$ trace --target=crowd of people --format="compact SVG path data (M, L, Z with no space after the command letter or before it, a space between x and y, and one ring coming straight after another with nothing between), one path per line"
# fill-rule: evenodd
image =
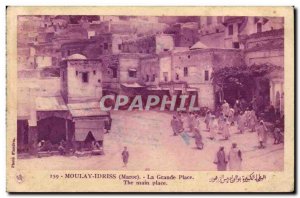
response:
M232 107L225 100L219 108L219 112L207 110L204 119L205 129L200 129L200 124L203 120L198 112L187 112L184 120L183 117L185 112L177 112L173 115L173 119L171 121L171 126L173 130L173 135L176 136L184 133L194 138L195 142L196 148L202 150L204 147L203 139L201 132L205 130L209 132L209 139L213 141L218 139L219 134L222 140L229 140L232 133L232 126L236 126L237 132L239 134L243 134L247 132L253 133L257 133L257 148L262 149L266 148L268 137L271 136L274 138L274 144L279 144L284 142L284 131L283 120L276 119L274 122L274 118L270 119L270 114L265 114L258 112L254 105L250 105L246 107L242 107L241 103L237 99L235 103ZM214 162L217 166L217 170L226 170L227 164L229 162L229 170L241 170L242 154L241 150L239 150L236 143L233 143L233 145L227 156L222 145L216 154L216 158Z

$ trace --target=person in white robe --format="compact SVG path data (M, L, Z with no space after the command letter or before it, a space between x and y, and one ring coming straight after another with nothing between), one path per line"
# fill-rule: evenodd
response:
M231 150L229 152L228 156L229 170L234 171L241 171L242 169L242 153L240 149L238 148L236 143L233 143L232 146Z

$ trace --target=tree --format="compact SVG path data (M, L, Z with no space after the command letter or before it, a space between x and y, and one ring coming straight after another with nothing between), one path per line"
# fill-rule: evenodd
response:
M283 68L279 66L277 66L270 64L263 64L257 65L255 64L251 66L243 66L227 67L223 67L219 69L215 69L212 74L211 76L213 83L221 93L221 98L224 99L224 89L235 89L238 91L242 91L240 90L247 91L253 94L253 92L256 87L256 78L261 77L265 77L272 72L276 70L282 70Z

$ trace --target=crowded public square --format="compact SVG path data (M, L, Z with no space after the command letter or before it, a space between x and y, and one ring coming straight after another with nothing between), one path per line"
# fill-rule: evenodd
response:
M221 147L224 147L225 156L227 161L230 150L231 151L234 143L236 150L240 151L241 159L238 170L249 171L279 171L283 170L284 158L284 142L274 143L274 138L273 131L266 133L266 137L263 141L263 148L261 148L260 139L257 129L260 129L259 120L254 130L246 126L241 134L236 120L232 123L226 123L228 139L224 138L224 130L216 130L212 123L210 130L207 129L207 116L199 116L197 120L199 125L191 126L191 116L186 113L180 114L183 130L175 135L172 126L172 121L173 117L178 118L179 113L154 111L139 111L112 111L111 116L114 121L109 133L105 134L103 143L104 155L92 155L83 157L69 156L61 156L57 155L39 158L34 157L18 160L18 166L23 169L42 169L65 170L71 169L82 170L142 170L206 171L214 171L218 170L217 156ZM122 158L122 153L126 146L129 154L128 163L124 166ZM191 127L201 135L201 141L202 145L198 149L195 133L190 132ZM230 171L230 161L225 169Z

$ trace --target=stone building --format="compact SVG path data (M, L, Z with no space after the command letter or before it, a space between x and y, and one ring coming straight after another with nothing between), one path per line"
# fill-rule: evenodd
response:
M158 35L145 36L139 37L125 41L123 42L122 47L122 52L125 53L139 53L158 54L164 51L169 51L173 49L174 47L174 40L172 36L171 35L161 34L156 34Z
M244 47L243 43L240 42L240 37L241 37L255 33L284 28L283 27L283 18L277 17L252 17L230 16L201 16L199 20L199 39L202 43L211 48L232 48L243 49Z
M103 66L103 89L104 95L109 94L117 94L134 95L133 93L145 87L140 84L141 75L140 66L140 60L141 54L135 53L121 53L116 55L105 55L98 57L102 60Z
M224 44L225 34L225 26L223 25L224 17L220 16L202 16L200 17L199 34L199 41L204 44L208 47L213 48L225 48Z
M17 103L18 107L17 117L18 137L18 152L28 152L34 154L37 150L37 143L42 140L48 140L52 142L52 144L58 144L62 139L66 140L66 136L68 129L65 127L67 122L70 122L70 116L66 105L63 99L60 95L60 86L59 78L55 77L34 77L23 74L18 79L18 99Z
M225 33L225 45L224 43L225 48L245 48L240 41L240 37L244 36L245 35L250 35L250 34L262 32L270 30L283 28L283 20L279 18L269 17L226 17L225 16L223 25L224 24L226 28Z
M183 92L195 92L192 94L197 94L198 102L199 107L207 107L213 109L215 108L216 99L218 99L218 94L215 90L211 80L212 70L228 66L238 66L243 65L243 53L239 50L220 49L202 48L191 48L190 50L173 54L172 61L172 80L176 83L181 82L186 83L186 87L184 87Z
M97 101L101 99L102 93L102 76L101 61L98 59L88 59L84 56L80 54L73 54L65 60L61 62L61 90L62 96L67 103L74 103L92 101Z
M267 64L279 67L279 68L267 75L268 81L260 84L256 94L257 98L261 98L265 104L265 105L270 104L274 106L277 111L283 113L284 105L284 29L280 29L276 30L273 30L251 34L243 40L245 47L245 61L248 66L255 65Z
M122 52L122 45L123 41L127 40L129 36L116 34L106 33L108 34L100 34L93 36L88 39L78 40L71 40L68 42L62 44L61 47L61 54L62 58L66 58L71 55L77 53L82 54L88 58L96 58L102 55L106 55L117 54Z
M108 112L102 111L100 108L99 102L102 96L102 87L103 73L101 59L90 59L80 54L73 54L61 62L61 93L62 97L66 103L71 117L71 129L67 136L67 140L75 146L77 150L84 150L91 146L91 141L99 141L101 147L104 139L105 128L110 122L110 117Z
M165 30L164 33L167 34L172 35L174 39L174 43L175 47L190 47L198 41L198 34L199 24L195 22L189 22L187 23L178 23L174 24Z
M158 85L159 81L160 72L159 61L160 60L158 55L154 54L150 54L152 55L144 55L140 57L140 82L144 84L149 87L155 87Z

